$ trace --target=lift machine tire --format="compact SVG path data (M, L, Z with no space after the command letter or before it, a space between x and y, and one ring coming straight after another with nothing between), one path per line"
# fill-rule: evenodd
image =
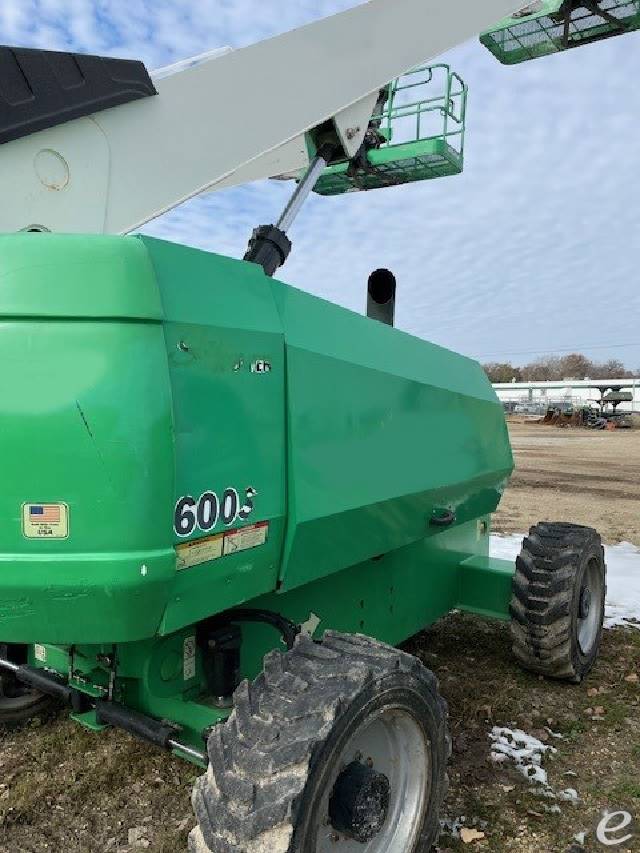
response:
M263 671L251 685L245 681L236 692L232 717L212 732L208 746L210 766L194 788L193 805L200 824L190 836L191 853L239 853L246 850L269 850L275 853L340 850L340 845L359 845L374 853L429 853L438 835L440 808L447 789L446 763L450 753L446 704L439 694L436 678L413 656L364 636L326 631L320 644L303 634L289 652L272 651L266 658Z
M600 646L604 616L606 585L606 568L601 538L594 529L574 524L541 522L531 528L516 562L511 606L513 650L523 668L551 677L577 682L582 681L594 665Z

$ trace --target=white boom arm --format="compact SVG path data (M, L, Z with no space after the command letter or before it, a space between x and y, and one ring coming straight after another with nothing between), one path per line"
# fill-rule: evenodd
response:
M308 164L304 133L333 118L346 153L352 157L361 145L380 88L418 64L427 61L494 24L518 6L518 0L370 0L360 6L246 48L213 55L192 67L178 67L154 80L159 95L138 100L0 145L0 181L4 202L0 208L0 231L15 231L35 226L62 232L127 233L200 193L300 169Z

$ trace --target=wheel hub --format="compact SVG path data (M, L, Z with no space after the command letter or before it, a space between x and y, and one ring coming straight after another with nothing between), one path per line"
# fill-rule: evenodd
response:
M365 843L374 838L381 830L387 818L391 795L390 781L384 774L376 772L374 768L353 760L342 772L334 785L329 804L329 816L332 827L338 832L342 832L358 842Z
M583 655L591 654L597 644L602 622L602 613L605 595L604 575L598 559L594 558L586 565L582 580L578 605L578 612L577 637L579 646Z
M589 615L591 609L592 599L592 595L588 586L585 586L581 592L579 608L580 613L578 618L586 619Z

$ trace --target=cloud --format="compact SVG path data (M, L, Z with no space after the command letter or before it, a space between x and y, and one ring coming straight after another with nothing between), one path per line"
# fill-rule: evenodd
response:
M515 352L514 361L526 361L532 353L576 346L597 358L616 357L640 368L640 292L638 285L640 175L636 166L640 117L640 90L635 84L640 34L633 34L512 68L501 67L477 42L465 44L445 57L470 84L466 168L462 176L397 188L330 199L313 197L291 231L295 251L280 275L285 281L358 311L363 309L365 281L371 269L386 264L397 273L399 284L398 325L411 332L475 356L495 358ZM284 4L254 0L155 0L5 0L0 9L1 42L138 57L154 68L226 43L238 47L357 4L335 0L308 0ZM274 221L291 187L265 182L194 200L146 227L148 233L241 257L254 224ZM212 108L219 110L224 133L224 104L233 92L212 92ZM617 346L636 341L636 347Z

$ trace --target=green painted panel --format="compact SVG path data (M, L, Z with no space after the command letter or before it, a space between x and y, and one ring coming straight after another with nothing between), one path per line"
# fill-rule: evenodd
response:
M5 368L0 381L0 453L3 481L0 504L0 640L48 644L54 666L66 671L69 644L81 645L85 654L80 676L103 690L108 676L97 655L118 644L118 696L133 708L184 724L190 743L199 740L201 728L220 716L207 702L200 663L186 678L179 655L198 621L241 602L272 607L304 622L315 611L324 627L367 632L391 642L400 642L456 605L501 612L508 572L492 570L483 520L496 506L512 462L502 410L481 368L474 362L267 279L257 266L154 240L22 235L0 239L6 282L0 298L0 350ZM181 537L174 532L174 509L179 498L235 489L241 498L250 487L252 512ZM177 571L175 546L258 522L270 525L265 543L245 550L206 557L208 561ZM22 527L22 503L67 503L71 524L67 539L26 539ZM253 673L260 655L280 641L248 627L245 674ZM427 525L434 510L455 508L457 525L443 532Z
M0 322L0 343L4 370L0 382L0 454L3 487L0 491L0 562L2 566L2 596L0 607L3 639L10 641L77 642L133 640L156 632L175 564L171 538L173 475L170 405L164 338L160 324L73 320L46 322L26 320ZM24 538L22 513L25 502L42 504L63 502L69 507L69 538Z
M159 630L160 635L169 634L178 629L238 605L275 588L280 564L285 525L284 520L276 518L270 521L267 543L258 548L223 557L177 573L169 590L166 609Z
M60 235L43 233L0 234L0 316L119 318L161 320L161 306L153 269L143 245L136 238L84 235Z
M259 266L224 256L148 237L130 238L141 247L146 248L158 281L164 318L173 323L196 324L276 334L282 334L281 323L270 291L270 281ZM260 351L262 342L258 342L256 352Z
M459 604L462 576L462 565L469 553L488 554L489 535L488 518L458 526L435 537L422 539L377 559L367 561L287 592L273 594L251 602L250 606L272 609L285 614L294 621L315 627L316 637L328 628L351 633L363 633L392 644L399 644L443 616ZM267 651L280 641L273 631L261 626L242 626L245 639L243 673L248 677L254 677L260 671L262 658Z
M225 527L234 529L265 521L269 523L268 539L264 545L181 571L176 575L161 630L165 634L275 588L278 575L285 519L285 371L284 336L268 280L258 266L167 243L144 238L155 268L164 309L166 345L173 402L176 481L175 500L212 491L221 499L226 488L234 488L242 498L248 488L255 492L253 513L245 520L238 520ZM224 531L225 525L222 520L206 534L197 527L188 537L175 537L176 544ZM258 364L269 366L266 371L257 371Z
M282 315L287 347L288 386L289 522L281 577L284 589L290 589L431 535L440 535L427 525L435 510L455 508L461 523L494 510L513 466L502 408L480 366L475 362L274 282L274 290Z
M515 569L515 563L482 555L475 555L463 561L460 572L460 596L456 606L460 609L475 613L482 616L506 621L510 619L509 608L512 592L512 581Z
M488 560L488 518L458 526L432 539L427 538L375 560L365 562L286 593L273 593L250 601L248 606L275 610L314 631L316 637L329 628L352 633L361 632L397 645L448 612L455 605L480 612L480 598L492 607L491 616L505 618L496 605L510 583L514 564ZM187 627L165 637L117 646L118 673L114 693L116 700L157 719L171 720L181 726L180 740L202 749L202 731L228 714L214 707L207 693L200 648L192 645L188 655L194 654L193 666L186 665L186 645L196 637L196 626ZM97 656L113 650L107 646L79 646L74 657L74 669L80 676L73 685L93 696L106 693L110 675ZM273 648L283 647L278 632L264 626L243 624L243 648L242 677L254 678L261 669L264 655ZM45 661L32 659L32 663L53 668L65 677L70 666L69 650L47 645ZM83 724L94 728L94 717L75 717ZM467 556L471 551L481 555L471 560ZM479 598L471 602L471 588Z

